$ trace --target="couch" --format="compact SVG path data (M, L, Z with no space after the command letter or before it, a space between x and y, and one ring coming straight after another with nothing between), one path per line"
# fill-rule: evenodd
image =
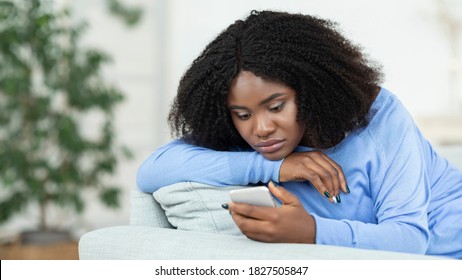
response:
M331 246L307 244L264 243L251 240L241 234L232 222L231 217L227 211L221 208L221 201L207 205L207 199L217 200L217 194L210 195L210 189L203 185L192 183L185 183L175 187L161 188L166 190L157 197L134 189L131 194L131 203L130 224L99 229L84 234L79 240L79 257L84 260L107 259L142 260L206 259L210 260L241 259L289 259L294 260L323 259L431 259L429 256ZM198 205L208 210L213 206L215 212L195 211L190 209ZM175 212L180 206L182 212L192 216L180 217L175 217ZM179 189L184 190L184 184L190 189L197 190L202 193L188 192L178 193ZM186 205L189 210L185 211L184 205L192 201L197 205ZM229 200L223 193L220 200ZM192 193L196 198L195 200L187 196ZM181 199L182 201L172 201L172 199ZM207 215L202 218L198 213ZM190 228L197 225L199 228Z

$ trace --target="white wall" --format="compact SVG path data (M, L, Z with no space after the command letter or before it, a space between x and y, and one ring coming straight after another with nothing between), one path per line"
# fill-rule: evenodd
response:
M169 81L169 94L174 94L174 87L185 68L211 38L236 19L244 17L253 9L273 9L312 14L331 19L339 23L341 28L352 41L359 43L372 58L382 63L386 74L386 80L384 85L401 97L411 112L417 115L438 114L446 110L449 106L448 70L449 64L449 47L442 22L437 19L437 0L386 0L379 1L351 0L347 1L331 0L252 1L246 0L220 1L198 0L194 1L176 0L169 2L169 22L170 46L168 55L172 64L172 75ZM462 3L458 1L446 1L453 4L451 9L461 20L462 16ZM420 102L414 102L417 96Z
M251 10L271 9L310 14L328 18L339 23L342 31L353 41L361 45L369 56L383 65L385 74L384 86L397 94L416 118L455 115L455 125L461 125L462 103L460 62L452 60L450 36L443 21L438 18L438 0L288 0L284 1L268 0L149 0L124 1L128 3L143 6L145 12L143 20L137 28L130 30L107 14L103 0L70 1L79 16L89 20L90 28L85 36L87 43L104 49L111 53L115 62L106 72L108 79L122 88L126 94L126 101L119 109L117 115L117 130L120 142L129 145L135 154L134 160L122 163L114 180L124 186L123 207L115 212L98 205L93 194L87 194L91 202L83 216L77 218L72 214L61 212L56 215L57 223L71 224L76 230L76 235L92 229L113 225L122 225L128 223L129 209L129 191L135 188L136 167L156 148L170 139L166 121L167 113L181 75L192 61L212 38L234 21L248 15ZM461 54L462 1L447 0L450 14L459 22L459 29L452 38L457 50ZM29 213L0 228L0 232L6 232L25 224L33 218L33 214ZM452 98L449 70L458 68L457 83L459 98L455 103Z

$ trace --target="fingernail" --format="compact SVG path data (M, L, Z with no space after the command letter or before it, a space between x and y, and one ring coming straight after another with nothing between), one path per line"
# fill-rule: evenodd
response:
M347 184L346 187L347 193L350 193L350 190Z
M325 191L324 194L325 197L330 198L330 196L329 192Z
M272 180L269 181L273 184L274 187L278 188L280 186Z
M341 203L341 200L340 195L338 195L336 196L337 202L337 203Z
M337 198L337 196L334 196L332 199L333 204L334 203L338 203Z
M223 206L221 207L227 210L229 209L229 205L225 203L225 204L220 205Z

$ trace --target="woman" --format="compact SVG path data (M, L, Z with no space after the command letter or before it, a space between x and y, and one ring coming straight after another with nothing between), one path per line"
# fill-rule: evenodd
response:
M438 255L462 258L462 173L436 153L417 128L408 112L394 95L380 86L381 76L379 68L369 63L360 50L340 34L333 23L316 17L278 12L253 12L243 21L238 20L213 40L192 64L181 80L176 98L169 116L169 122L175 135L182 138L157 149L140 167L137 182L142 191L153 192L163 186L183 181L195 181L217 186L244 185L276 181L283 188L269 182L270 191L284 204L278 209L231 203L222 206L229 211L240 230L251 239L269 242L300 242Z

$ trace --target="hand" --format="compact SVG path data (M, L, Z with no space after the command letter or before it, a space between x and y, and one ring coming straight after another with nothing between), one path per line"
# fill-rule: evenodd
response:
M278 208L254 206L248 204L230 203L228 207L234 221L241 231L244 234L249 238L254 240L266 242L296 243L315 243L315 222L313 217L309 215L296 197L281 186L277 187L270 182L269 187L270 191L284 204Z
M349 193L345 176L340 165L339 165L322 152L320 151L313 151L309 152L292 153L283 160L279 173L279 182L296 181L310 181L320 194L328 198L332 202L340 202L340 195L339 197L340 188L344 193Z

